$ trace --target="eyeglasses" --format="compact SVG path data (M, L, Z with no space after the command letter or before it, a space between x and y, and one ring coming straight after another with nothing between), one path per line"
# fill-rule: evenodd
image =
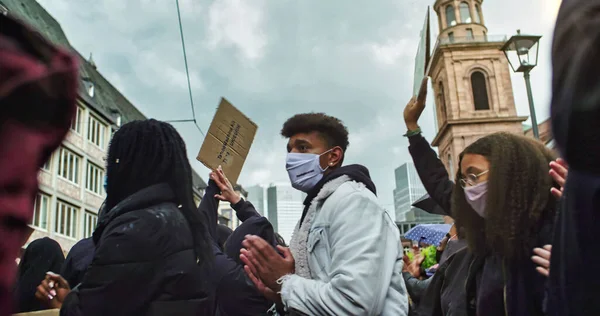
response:
M461 179L460 180L460 185L464 188L468 186L473 186L477 184L479 177L488 173L489 171L489 169L478 174L469 174L465 177Z

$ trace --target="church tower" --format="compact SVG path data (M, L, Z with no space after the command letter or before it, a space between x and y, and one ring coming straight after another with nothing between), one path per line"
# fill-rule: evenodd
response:
M523 134L522 122L528 117L517 116L508 62L504 54L500 49L506 41L506 36L496 37L488 35L482 11L482 0L435 0L434 9L438 16L439 36L431 57L429 75L433 86L438 132L431 145L438 147L439 155L453 178L458 166L458 156L466 147L479 138L492 133L502 131Z

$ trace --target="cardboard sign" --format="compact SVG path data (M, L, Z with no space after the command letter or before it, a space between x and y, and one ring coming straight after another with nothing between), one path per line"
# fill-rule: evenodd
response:
M257 125L224 98L222 98L220 103L198 155L196 159L212 170L216 169L220 165L230 182L235 185L237 181L257 131Z
M413 86L413 96L417 96L419 92L422 80L423 80L429 71L430 61L431 56L430 55L430 33L429 8L428 6L423 28L420 34L420 40L415 61L414 83Z

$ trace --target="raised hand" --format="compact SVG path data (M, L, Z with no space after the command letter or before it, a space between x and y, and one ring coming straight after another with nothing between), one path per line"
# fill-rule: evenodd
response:
M404 118L407 129L411 131L418 129L418 121L425 107L426 100L427 96L427 89L428 79L426 76L422 81L418 96L416 98L414 97L409 101L404 110Z
M227 201L233 204L237 204L241 199L240 195L235 191L232 185L225 175L220 165L216 170L212 171L209 175L210 179L214 181L221 192L221 194L216 194L214 197L222 201Z

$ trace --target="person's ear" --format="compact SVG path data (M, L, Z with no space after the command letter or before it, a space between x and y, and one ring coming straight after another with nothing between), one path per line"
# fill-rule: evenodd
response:
M328 167L333 167L341 165L343 158L344 153L341 147L337 146L333 148L332 149L329 154Z

